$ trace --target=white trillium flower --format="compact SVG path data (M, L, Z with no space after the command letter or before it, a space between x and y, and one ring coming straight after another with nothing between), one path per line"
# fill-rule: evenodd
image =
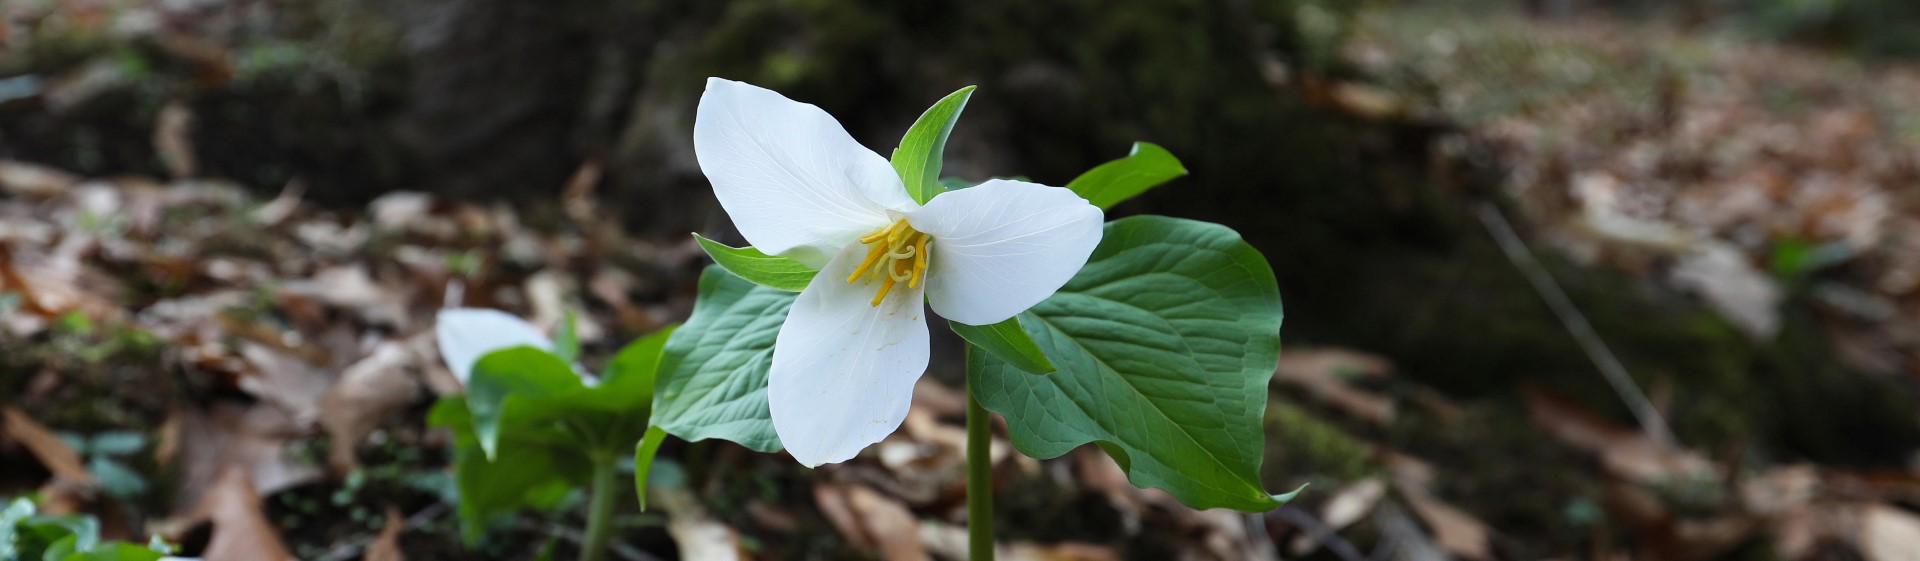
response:
M478 308L450 308L438 311L436 318L436 338L443 361L464 387L472 375L472 370L482 357L494 351L523 346L528 346L551 352L554 344L534 326L520 318L499 310Z
M696 114L694 141L700 168L713 184L715 195L744 237L764 253L789 257L820 270L793 304L776 340L769 375L769 406L775 430L786 449L807 467L843 461L896 430L908 413L913 386L929 364L929 334L922 296L942 318L974 326L1004 321L1051 296L1084 265L1102 235L1102 211L1067 189L998 179L938 195L922 206L913 201L889 161L855 141L834 118L815 106L793 101L775 92L740 82L710 77Z

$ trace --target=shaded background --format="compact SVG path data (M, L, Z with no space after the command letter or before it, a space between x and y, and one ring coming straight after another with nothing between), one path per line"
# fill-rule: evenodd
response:
M226 464L248 465L269 521L302 559L329 556L374 540L389 503L410 519L398 543L415 558L520 558L578 513L533 516L477 553L459 554L442 513L430 517L444 444L421 426L437 374L418 336L441 303L502 306L551 325L561 307L585 308L598 354L685 315L701 257L684 242L690 230L738 243L691 154L692 111L707 75L743 80L825 108L866 145L884 153L926 105L962 85L980 85L949 145L946 173L974 180L1015 174L1058 186L1143 139L1167 147L1192 173L1113 210L1211 220L1236 228L1273 263L1287 308L1286 351L1269 410L1269 488L1316 484L1305 500L1260 518L1192 512L1102 478L1097 454L1004 467L1003 537L1059 558L1387 558L1910 559L1920 548L1920 430L1914 382L1920 371L1920 224L1913 205L1920 182L1920 6L1903 0L1345 2L1336 0L1016 1L461 2L67 1L8 2L0 63L1 259L6 262L0 392L22 415L64 432L146 431L153 441L130 463L152 490L74 501L73 509L117 512L122 533L185 517ZM667 454L692 466L693 501L762 558L902 558L886 536L906 532L933 552L958 503L939 468L872 461L813 474L721 444L673 445ZM1673 430L1673 444L1649 436L1515 259L1499 249L1479 207L1502 213L1603 342ZM213 449L250 415L280 415L268 451L199 465L161 452L195 421ZM7 494L59 476L34 449L1 443ZM658 519L640 518L625 536L638 553L670 557L681 551ZM316 473L267 484L259 467L267 456ZM860 526L877 511L924 522L909 529ZM191 550L207 540L205 525L180 523ZM368 365L386 344L409 349L406 358ZM951 353L934 365L936 378L958 380Z

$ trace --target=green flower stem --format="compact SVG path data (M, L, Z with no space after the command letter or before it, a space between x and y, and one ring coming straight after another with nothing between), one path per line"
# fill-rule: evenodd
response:
M594 453L593 458L593 471L588 524L579 559L583 561L603 561L607 550L615 504L617 477L617 456L609 453Z
M973 395L970 384L967 393L966 429L967 435L967 488L968 524L970 561L993 561L994 555L992 492L991 423L990 414Z

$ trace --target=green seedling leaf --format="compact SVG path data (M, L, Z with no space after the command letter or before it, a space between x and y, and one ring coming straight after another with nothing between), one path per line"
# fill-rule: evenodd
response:
M766 287L789 292L798 292L804 289L817 272L796 260L784 257L770 256L753 247L734 248L709 239L695 233L694 237L702 249L721 267L741 278Z
M1152 143L1136 142L1127 157L1102 164L1084 173L1069 183L1067 187L1096 206L1104 210L1168 181L1188 173L1179 160L1166 150Z
M1254 512L1274 508L1286 498L1266 494L1258 477L1264 443L1262 428L1268 383L1277 364L1282 309L1275 278L1264 257L1230 229L1214 224L1156 216L1140 216L1110 222L1089 263L1055 295L1021 315L1034 340L1060 370L1048 376L1032 376L978 347L969 351L969 383L983 406L1005 417L1016 449L1035 458L1053 458L1093 441L1115 458L1135 485L1164 489L1193 508L1225 507Z
M974 326L949 321L950 328L970 344L1019 369L1034 374L1049 374L1057 369L1048 359L1020 323L1021 319L1017 316L995 324L986 326Z
M104 490L111 496L118 498L129 498L139 496L147 490L147 483L141 475L118 461L102 456L95 456L88 461L87 467Z
M943 191L939 176L943 163L943 153L948 138L975 87L966 86L944 97L924 112L909 129L892 155L891 163L900 176L909 195L918 203L924 204Z
M96 434L89 438L86 450L88 454L114 456L121 456L136 453L143 449L146 444L146 437L142 433L127 431L109 431Z
M775 452L781 448L771 422L766 392L775 338L797 294L754 284L713 265L702 272L694 310L684 326L675 331L665 345L654 401L653 423L670 434L692 442L714 437L731 441L761 452Z
M536 348L523 346L495 351L483 356L474 366L467 393L467 405L472 416L472 427L487 458L495 458L504 417L518 403L527 403L546 396L583 388L580 378L567 363L552 354Z

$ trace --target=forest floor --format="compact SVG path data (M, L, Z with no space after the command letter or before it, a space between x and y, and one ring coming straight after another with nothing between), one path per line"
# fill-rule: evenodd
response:
M565 553L581 537L583 497L550 514L529 513L469 549L460 543L446 434L424 426L434 399L460 391L433 348L432 313L449 304L507 309L549 328L576 311L586 366L596 367L624 342L687 316L704 256L690 240L634 239L597 205L598 163L584 163L559 200L532 209L393 192L361 208L327 208L307 202L297 181L269 200L229 181L193 178L191 116L172 106L159 112L153 154L180 178L86 177L26 162L0 162L0 395L0 496L38 493L43 511L92 513L107 537L139 542L156 533L214 559L265 559L284 552L302 559L527 559L552 541ZM1364 121L1443 123L1439 162L1494 166L1534 252L1640 277L1660 291L1692 295L1727 326L1764 347L1796 321L1813 330L1863 385L1912 399L1920 367L1920 70L1651 24L1543 21L1402 10L1365 14L1340 55L1354 76L1302 79L1325 106ZM1037 462L996 443L1003 559L1744 559L1914 560L1920 544L1920 456L1913 450L1872 450L1865 462L1823 462L1790 451L1690 444L1541 390L1513 389L1521 409L1448 396L1404 375L1408 370L1354 343L1284 351L1268 409L1269 489L1313 484L1298 502L1266 515L1187 509L1163 493L1135 488L1097 448ZM849 463L814 470L722 442L670 443L649 489L656 510L621 507L618 558L905 559L964 558L961 394L927 379L902 430ZM1672 387L1642 387L1659 414L1671 415Z

